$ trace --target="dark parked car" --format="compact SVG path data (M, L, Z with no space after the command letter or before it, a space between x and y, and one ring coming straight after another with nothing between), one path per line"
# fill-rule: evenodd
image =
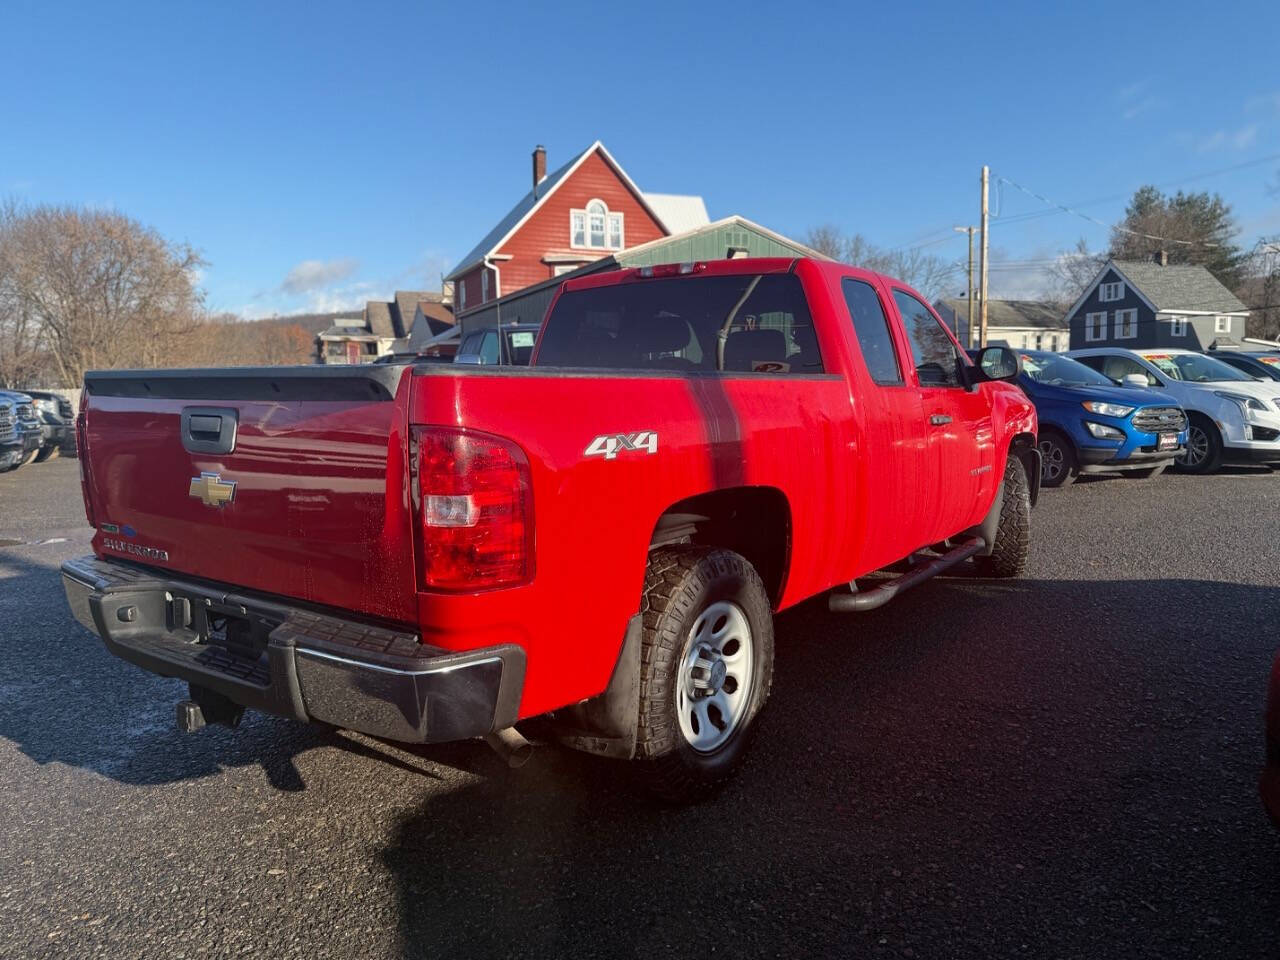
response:
M540 330L540 324L513 324L500 329L494 328L473 331L463 335L454 363L510 366L515 365L528 365Z
M1217 359L1259 380L1280 381L1280 352L1250 353L1237 353L1215 352L1211 354Z
M75 433L74 424L75 412L70 400L52 391L36 390L24 390L32 399L36 414L41 426L41 447L34 461L42 462L62 454L75 456Z
M41 448L42 432L32 398L22 393L0 390L0 403L7 403L7 414L0 426L0 472L12 470L29 462L37 456Z

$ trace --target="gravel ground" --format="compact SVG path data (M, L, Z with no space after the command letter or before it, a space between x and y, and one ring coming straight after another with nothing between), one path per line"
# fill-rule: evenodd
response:
M176 732L171 711L185 688L115 660L66 613L56 567L87 550L75 461L55 461L0 476L0 544L0 600L0 957L208 957L587 956L1280 957L1280 840L1257 803L1261 707L1269 662L1280 643L1280 473L1241 469L1217 477L1090 481L1044 495L1035 516L1033 563L1025 579L997 584L961 575L934 580L875 613L838 616L817 599L779 617L775 690L742 778L716 801L694 809L656 808L633 798L613 766L546 747L523 770L509 771L480 743L411 749L252 715L238 731Z

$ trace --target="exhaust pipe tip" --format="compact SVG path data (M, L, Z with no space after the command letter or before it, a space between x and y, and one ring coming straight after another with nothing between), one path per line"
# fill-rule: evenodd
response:
M533 746L517 731L515 727L511 726L486 735L484 738L491 748L502 757L510 768L515 769L522 767L531 758L533 751Z

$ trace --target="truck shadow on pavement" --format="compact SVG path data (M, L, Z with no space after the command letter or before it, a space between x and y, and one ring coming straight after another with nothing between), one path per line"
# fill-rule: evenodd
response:
M237 730L211 726L193 736L177 731L173 706L188 695L185 682L154 676L109 654L100 641L74 620L67 609L57 568L33 563L10 549L0 554L0 624L3 628L3 657L0 661L0 737L14 742L23 753L40 764L59 763L82 768L129 785L158 785L214 775L229 767L260 764L272 787L289 792L306 787L293 760L308 750L332 745L421 773L426 772L370 745L319 727L248 712Z
M542 747L529 765L427 800L399 828L383 857L399 890L402 945L405 956L830 956L882 952L905 955L1262 955L1273 949L1280 902L1279 842L1257 803L1262 703L1280 615L1280 589L1190 580L1080 581L992 581L961 577L936 580L877 612L852 616L829 614L821 597L778 617L776 685L742 776L714 801L689 810L651 805L628 791L624 770L593 758Z

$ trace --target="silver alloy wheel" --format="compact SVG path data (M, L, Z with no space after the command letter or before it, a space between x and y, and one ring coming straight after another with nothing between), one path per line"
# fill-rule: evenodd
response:
M1065 453L1060 445L1048 439L1039 442L1042 461L1042 482L1053 482L1060 478L1066 470Z
M1188 440L1183 454L1176 459L1177 464L1194 468L1198 466L1205 461L1209 453L1209 441L1206 431L1192 423L1188 428Z
M743 721L749 708L753 683L754 649L750 624L743 610L733 602L719 601L708 606L696 619L686 638L678 678L676 705L679 725L686 742L695 750L702 753L712 752L724 744Z

